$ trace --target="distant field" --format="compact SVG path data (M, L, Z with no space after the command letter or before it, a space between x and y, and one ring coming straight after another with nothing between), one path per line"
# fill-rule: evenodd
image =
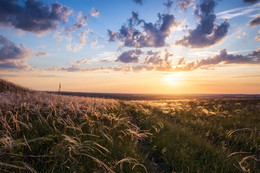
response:
M210 97L200 98L182 98L170 100L150 100L142 101L138 100L130 101L84 97L58 95L41 92L34 92L0 81L0 131L0 172L155 172L207 172L260 172L260 98L256 97L246 98L236 97L214 98Z
M148 145L152 147L156 157L154 158L161 158L160 162L166 163L169 167L168 172L172 169L177 172L259 172L260 170L260 108L260 99L208 99L204 100L183 100L161 101L133 101L131 108L132 112L141 129L146 129L154 135L147 139Z
M186 99L216 99L239 98L259 98L260 100L260 95L258 94L171 94L133 94L113 93L96 93L78 92L47 92L53 94L57 94L73 96L91 97L100 98L108 98L112 99L129 100L167 100Z

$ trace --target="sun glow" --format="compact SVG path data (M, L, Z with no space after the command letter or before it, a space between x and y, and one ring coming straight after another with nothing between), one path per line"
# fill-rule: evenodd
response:
M182 83L182 74L180 73L175 73L167 75L164 77L164 80L167 85L174 86L180 86Z

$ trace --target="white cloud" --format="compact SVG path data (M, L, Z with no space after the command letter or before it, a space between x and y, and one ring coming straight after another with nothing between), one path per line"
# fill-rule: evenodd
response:
M94 17L98 17L98 16L100 13L100 11L93 8L92 8L90 12L90 16Z
M255 14L251 14L255 12L258 13L260 10L260 3L258 3L250 6L249 6L237 8L230 10L225 11L217 13L216 14L218 18L223 19L230 19L235 17L247 15L251 16Z
M86 41L88 37L88 34L92 33L92 30L88 29L88 30L81 31L79 35L80 37L79 42L78 44L74 42L72 42L73 39L71 35L69 35L68 40L69 40L69 44L66 47L68 51L76 52L80 50L86 45Z
M248 36L248 34L244 32L243 32L240 30L238 30L236 34L235 34L237 38L243 38Z

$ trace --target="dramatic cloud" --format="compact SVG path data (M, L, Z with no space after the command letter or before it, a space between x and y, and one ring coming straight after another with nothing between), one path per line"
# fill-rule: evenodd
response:
M260 14L259 16L249 22L248 25L252 27L256 27L256 26L260 25Z
M145 22L145 20L139 19L138 13L132 12L132 16L128 21L128 25L123 25L120 30L116 33L109 30L108 29L109 40L111 41L120 40L120 44L121 46L130 47L142 48L143 47L162 47L166 45L165 40L166 38L170 36L171 32L171 29L179 24L175 21L175 17L173 15L167 14L158 14L158 21L154 24ZM143 32L142 32L135 28L135 26L139 26L139 25L143 28Z
M249 54L244 56L245 55L238 55L228 54L226 49L224 49L220 51L219 55L214 56L209 58L196 61L194 61L187 63L183 59L179 60L182 61L178 63L179 65L173 70L176 71L190 71L195 70L200 68L202 69L206 69L210 66L216 65L219 64L260 64L260 49L256 50Z
M176 44L193 48L202 48L211 46L216 44L220 42L226 35L228 31L229 25L230 24L226 21L225 20L222 24L218 25L215 23L216 17L214 10L216 4L214 0L203 0L201 4L199 5L195 11L195 16L199 19L199 23L195 29L189 31L188 35L185 36L181 39L177 41L176 40Z
M163 52L157 52L149 51L147 52L147 56L143 64L151 65L153 67L157 70L162 71L171 71L172 69L172 60L170 59L169 58L174 55L170 53L166 49L163 56Z
M137 50L131 50L124 52L117 58L116 62L131 63L138 63L139 61L139 57L142 53L143 52L139 49L135 49Z
M18 46L14 43L10 41L6 38L5 37L0 35L0 62L9 62L15 60L23 60L31 56L32 51L27 48L26 47L26 46L22 44L19 46Z
M154 52L151 50L146 52L142 51L139 49L134 49L136 50L131 50L124 52L120 55L118 57L116 60L106 60L103 62L123 62L124 64L125 65L120 64L115 66L111 66L91 67L84 67L80 66L83 64L87 64L89 61L93 61L93 59L88 59L88 60L84 58L82 60L74 61L72 62L70 66L55 66L47 70L62 71L75 72L79 71L83 72L84 71L119 71L128 72L132 71L136 72L145 70L146 71L173 71L173 61L171 57L174 55L167 50ZM141 62L140 63L141 60L140 56L146 56L146 58Z
M22 44L19 46L18 46L3 36L0 35L0 68L3 69L22 69L26 70L30 69L30 67L24 60L31 56L32 55L32 51Z
M50 55L46 52L39 52L34 55L38 57L44 56L46 56Z
M27 0L23 1L13 0L0 0L0 23L1 23L7 26L12 26L18 29L39 34L55 30L61 22L65 22L68 20L68 16L71 14L72 10L67 7L57 3L52 3L51 5L47 5L43 3L36 0Z

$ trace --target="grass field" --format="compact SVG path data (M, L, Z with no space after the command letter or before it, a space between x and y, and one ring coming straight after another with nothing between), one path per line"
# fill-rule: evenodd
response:
M70 96L64 96L33 91L0 80L0 172L206 172L260 172L260 99L206 99L151 101L123 101L117 100Z

